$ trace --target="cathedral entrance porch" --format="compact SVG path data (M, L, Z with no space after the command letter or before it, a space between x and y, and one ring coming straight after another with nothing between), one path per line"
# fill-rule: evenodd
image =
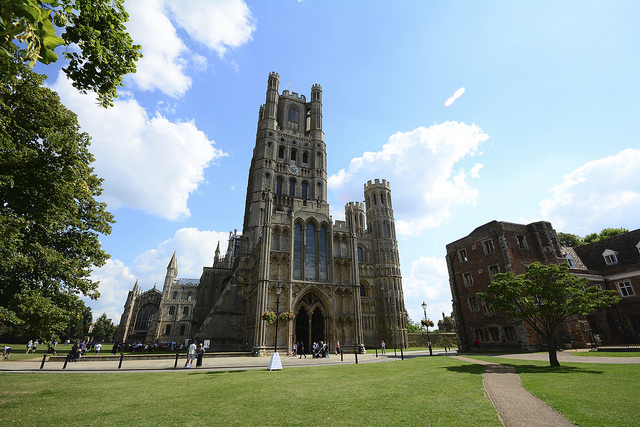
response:
M327 314L327 310L321 300L314 292L310 292L301 298L296 307L296 312L294 331L294 342L299 342L304 344L305 353L310 353L312 344L322 341L326 343L331 343L331 337L328 331L330 331L330 318Z

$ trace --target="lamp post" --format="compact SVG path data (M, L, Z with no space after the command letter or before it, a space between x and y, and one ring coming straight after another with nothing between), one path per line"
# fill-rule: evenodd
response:
M275 289L276 295L277 295L276 304L276 319L275 332L274 353L277 353L277 340L278 336L279 310L279 306L280 302L279 299L282 289L282 284L278 283Z
M430 354L431 356L432 354L431 345L430 345L429 326L427 316L427 306L426 302L423 301L422 306L424 313L425 321L425 325L427 329L427 336Z

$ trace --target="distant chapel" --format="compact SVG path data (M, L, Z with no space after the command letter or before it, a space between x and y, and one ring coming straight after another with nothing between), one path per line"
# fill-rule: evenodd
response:
M365 347L378 347L383 339L388 347L406 348L407 344L406 316L390 186L386 180L368 181L364 186L364 203L350 201L345 207L345 221L333 221L327 201L326 147L322 125L322 87L317 84L312 85L310 102L302 95L285 90L279 93L279 75L271 72L268 81L265 104L260 107L255 146L249 172L242 234L231 232L226 253L221 257L219 244L211 267L204 267L200 280L178 278L178 265L175 253L169 262L162 292L154 288L143 293L137 282L128 295L115 340L122 342L141 341L147 343L169 341L183 342L187 339L210 340L213 351L251 350L256 355L269 353L276 345L279 351L290 352L295 341L303 342L308 351L310 343L324 341L334 350L338 340L344 351L363 351ZM293 321L285 319L278 321L278 342L274 344L276 324L263 320L263 312L276 311L295 314Z

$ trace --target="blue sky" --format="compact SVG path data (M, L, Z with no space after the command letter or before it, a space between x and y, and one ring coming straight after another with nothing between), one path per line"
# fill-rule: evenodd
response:
M48 85L60 93L63 103L77 114L83 130L92 136L96 172L105 179L103 199L117 218L111 234L100 239L111 260L93 276L100 281L101 299L89 302L96 318L104 312L118 323L127 294L137 279L144 290L161 287L170 257L176 251L180 277L195 278L211 263L219 240L224 251L229 231L242 228L245 194L259 107L264 103L268 73L275 70L280 75L280 90L288 89L309 96L312 84L322 85L330 201L334 219L343 219L345 202L363 200L363 184L370 179L387 179L391 184L407 311L414 321L423 317L421 301L427 301L430 319L452 311L444 247L491 220L525 223L547 219L559 231L583 235L609 227L638 228L640 204L640 148L637 123L640 116L640 2L376 1L202 1L137 0L124 3L130 15L129 31L144 53L136 74L128 76L113 109L101 110L90 95L79 95L56 68L39 66L35 70L49 74ZM462 87L465 93L446 108L444 102Z

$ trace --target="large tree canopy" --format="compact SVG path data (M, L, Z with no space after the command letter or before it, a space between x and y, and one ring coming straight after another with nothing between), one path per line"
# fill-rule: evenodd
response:
M83 93L93 91L97 93L99 104L105 107L112 105L118 86L122 86L122 79L124 75L135 72L135 63L141 56L139 45L134 44L124 25L128 19L128 15L124 9L122 0L0 0L0 56L11 57L13 53L11 47L15 41L24 42L26 48L20 54L21 59L32 66L37 62L48 64L58 61L58 56L53 50L60 45L68 46L63 56L69 61L69 65L63 69L75 87ZM63 29L61 36L56 33Z
M95 341L112 341L114 337L117 330L117 326L112 323L111 319L108 319L106 313L103 313L98 319L95 323L92 334Z
M561 245L567 247L574 247L598 241L621 234L629 232L629 230L625 228L605 228L599 233L592 233L584 237L584 238L574 234L558 232L558 238Z
M21 328L20 332L45 338L62 329L79 307L78 294L96 299L98 283L89 279L92 269L105 263L108 256L102 249L98 237L99 233L110 234L113 217L106 209L106 205L95 200L102 193L101 180L95 174L90 164L94 159L89 151L90 136L80 132L76 115L62 106L56 93L41 86L44 77L33 72L17 56L0 58L0 326L12 325Z
M484 298L490 307L502 311L508 315L522 319L548 343L550 366L559 366L555 346L555 334L557 327L571 315L581 314L585 315L598 308L604 308L618 302L620 298L616 291L601 291L595 286L589 286L589 280L585 278L580 278L568 272L568 264L556 265L544 265L537 262L530 265L526 273L517 276L511 272L495 274L486 294L478 293L479 298Z

